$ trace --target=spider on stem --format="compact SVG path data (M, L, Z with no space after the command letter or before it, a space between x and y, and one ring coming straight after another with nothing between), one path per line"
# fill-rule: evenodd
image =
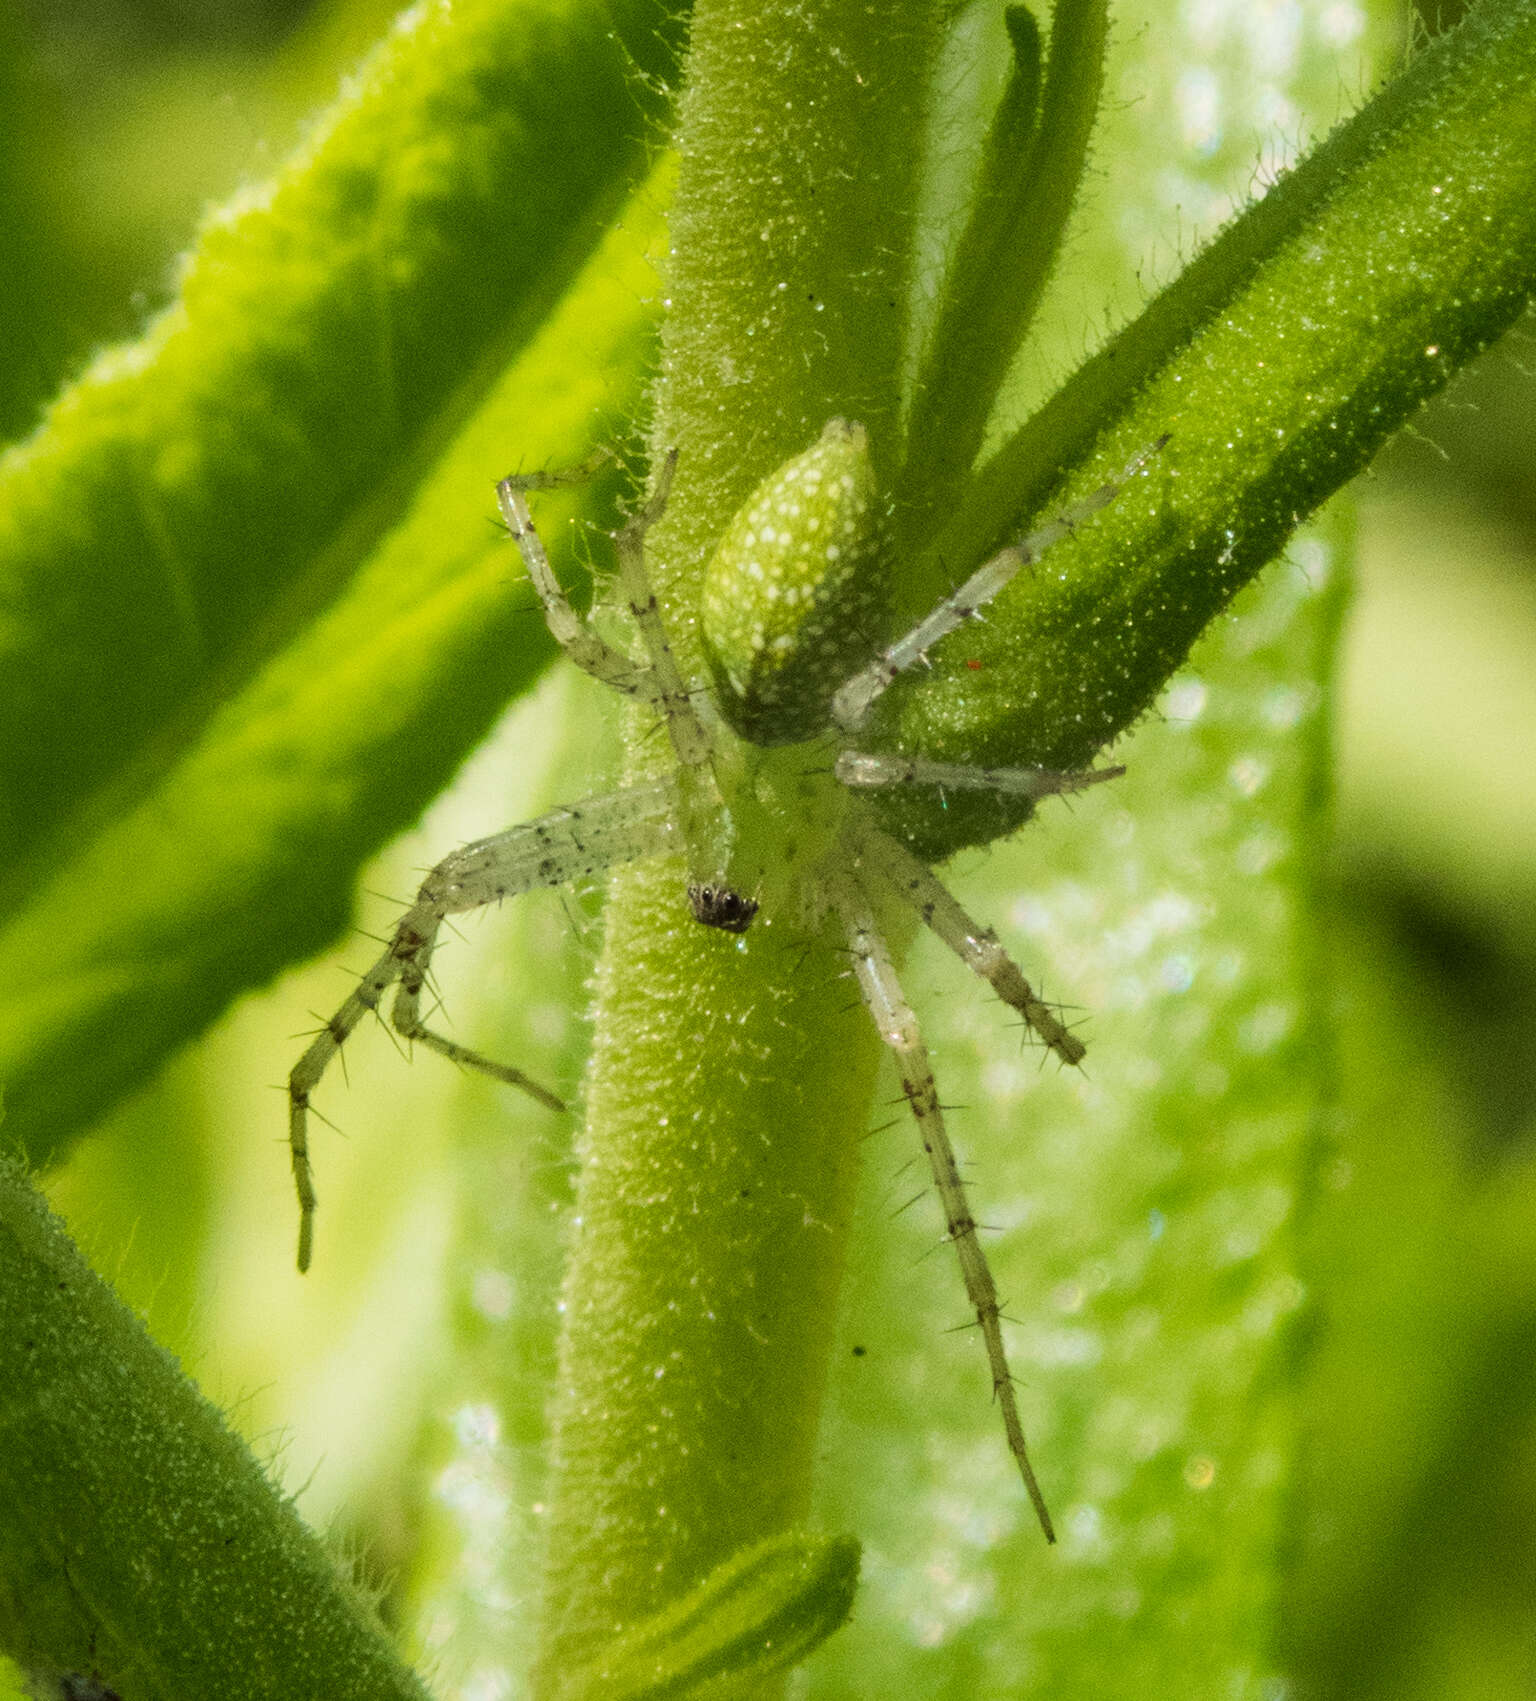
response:
M644 540L667 502L677 455L664 459L650 499L614 536L620 589L642 641L642 661L609 643L575 612L556 580L528 509L528 492L580 481L592 470L503 479L498 502L558 645L579 668L657 711L676 759L670 775L569 806L461 847L432 869L377 962L315 1037L289 1076L291 1162L301 1209L298 1267L309 1267L316 1205L307 1135L311 1093L347 1038L398 982L389 1018L399 1034L564 1109L563 1101L515 1068L487 1058L426 1026L420 1007L435 941L445 919L536 887L564 885L675 848L686 859L686 901L700 925L742 934L763 906L813 922L830 912L841 925L863 1000L894 1059L919 1131L982 1338L1009 1445L1047 1540L1055 1533L1028 1454L1002 1335L999 1301L948 1135L922 1033L902 990L878 916L888 906L905 905L1009 1006L1063 1063L1079 1065L1085 1048L1037 993L991 932L972 919L922 860L882 827L865 794L877 788L921 787L1003 793L1029 801L1082 789L1121 773L1116 767L1069 773L1036 767L976 767L859 749L873 706L895 679L990 601L1019 570L1111 501L1167 439L1154 443L1087 499L994 555L911 629L870 658L866 635L881 615L881 515L865 430L855 422L832 419L816 443L764 479L727 527L704 578L701 618L712 689L695 689L681 675L644 563ZM836 747L833 764L806 762L807 745Z

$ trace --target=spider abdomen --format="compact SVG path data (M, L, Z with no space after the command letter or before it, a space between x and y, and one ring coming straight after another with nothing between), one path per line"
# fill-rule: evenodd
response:
M722 712L739 736L759 745L791 744L814 738L829 727L831 698L844 680L873 654L884 631L886 607L880 567L881 519L866 432L858 423L834 418L814 444L763 480L727 527L705 573L702 598L702 629Z

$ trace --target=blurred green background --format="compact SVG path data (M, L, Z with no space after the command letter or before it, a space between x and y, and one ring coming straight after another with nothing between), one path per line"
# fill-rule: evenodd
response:
M1357 490L1359 580L1347 621L1335 712L1338 832L1331 854L1325 999L1338 1037L1340 1088L1308 1250L1313 1278L1335 1297L1312 1342L1313 1390L1287 1627L1296 1696L1499 1700L1536 1694L1536 386L1528 331L1495 348L1383 456ZM284 984L280 999L250 1000L54 1178L54 1196L84 1244L253 1439L307 1498L391 1585L386 1604L433 1658L434 1565L481 1564L488 1636L516 1606L517 1551L478 1552L474 1543L537 1481L538 1391L492 1415L437 1389L430 1406L369 1397L419 1373L442 1337L440 1255L456 1206L433 1166L449 1096L494 1154L494 1089L420 1068L355 1082L345 1121L368 1129L370 1093L419 1135L382 1166L340 1141L327 1153L327 1299L302 1306L286 1264L292 1217L276 1134L295 1009L332 1007L346 982L333 959ZM23 435L52 391L103 344L132 334L174 289L174 263L205 204L264 172L394 11L385 1L0 0L0 434ZM607 753L579 728L585 687L557 680L524 707L421 826L370 870L364 886L400 892L442 846L601 782ZM462 946L453 969L494 1001L508 972L505 928L556 968L499 1050L565 1081L580 1067L583 953L564 948L586 912L553 896ZM516 1298L537 1305L553 1295L569 1157L552 1132L547 1144L491 1157L523 1212ZM435 1470L436 1527L400 1481L423 1464ZM476 1299L487 1320L513 1309L498 1269ZM195 1179L196 1197L157 1190L159 1174ZM526 774L515 757L541 748L548 774ZM547 1330L525 1343L533 1360L549 1355Z

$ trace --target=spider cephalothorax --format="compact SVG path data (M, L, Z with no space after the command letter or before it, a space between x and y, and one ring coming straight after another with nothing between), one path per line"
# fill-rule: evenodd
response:
M997 1293L975 1229L918 1023L902 992L879 918L904 905L1023 1018L1029 1030L1064 1063L1079 1064L1085 1051L988 930L973 920L914 851L883 827L866 794L881 788L915 787L996 792L1027 801L1083 788L1121 770L1066 773L1035 767L972 767L862 747L872 708L889 685L994 596L1022 566L1112 498L1153 449L1136 458L1117 481L990 559L917 625L875 653L868 633L884 629L882 511L863 426L835 418L815 443L764 479L728 525L705 573L699 618L713 689L701 690L683 679L643 563L644 537L666 503L676 456L663 461L651 499L615 537L620 587L644 651L643 662L612 645L574 612L554 577L527 507L526 494L583 474L503 479L497 497L557 642L576 665L659 714L676 760L669 776L576 804L462 847L431 871L379 959L290 1073L290 1144L301 1211L300 1268L310 1261L315 1200L308 1149L309 1095L355 1025L398 983L390 1019L398 1032L563 1109L562 1101L514 1068L488 1059L424 1025L420 1001L437 935L446 918L535 887L563 885L669 849L681 853L687 869L681 896L697 922L730 933L745 933L761 909L837 918L863 998L901 1073L984 1344L1010 1447L1047 1538L1055 1534L1029 1459L1004 1346Z

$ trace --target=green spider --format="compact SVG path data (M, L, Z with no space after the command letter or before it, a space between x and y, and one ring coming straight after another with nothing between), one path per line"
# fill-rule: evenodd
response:
M699 924L741 934L762 909L814 925L830 910L841 924L863 999L901 1074L984 1343L1008 1442L1047 1540L1056 1538L1029 1458L1001 1330L999 1301L947 1132L927 1051L877 918L890 903L905 904L1067 1064L1080 1064L1085 1048L1038 995L992 933L971 918L923 861L882 827L865 794L880 787L994 791L1029 801L1078 790L1121 773L1119 767L1067 773L1035 767L974 767L860 750L860 733L886 687L989 602L1019 570L1113 499L1162 443L1154 444L1085 501L997 553L918 624L872 656L868 635L882 620L880 508L864 427L834 418L814 444L764 479L727 527L704 576L701 623L712 688L697 689L682 677L644 567L644 538L665 507L677 456L664 460L651 499L614 537L621 591L642 640L643 662L610 644L573 610L555 578L527 506L527 492L580 480L587 473L504 478L497 497L556 642L579 668L657 711L669 735L676 766L667 777L583 801L461 847L432 869L380 958L314 1039L289 1076L291 1161L301 1209L298 1267L309 1267L316 1205L306 1127L312 1091L348 1037L398 982L389 1020L400 1035L521 1089L558 1111L563 1101L516 1069L483 1056L424 1025L420 1005L437 936L445 919L537 887L566 885L663 851L680 850L687 864L686 901Z

